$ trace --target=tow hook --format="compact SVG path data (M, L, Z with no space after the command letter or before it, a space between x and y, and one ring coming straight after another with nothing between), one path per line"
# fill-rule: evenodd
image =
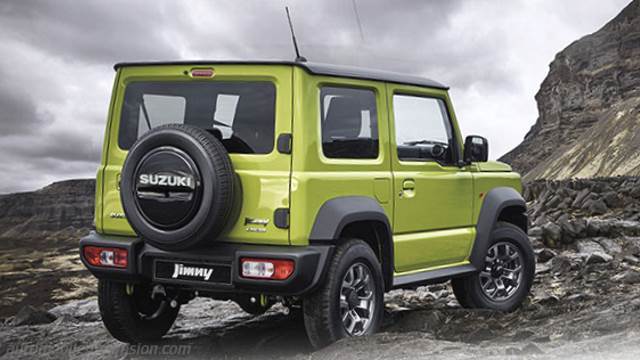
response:
M174 289L167 289L163 286L159 284L155 284L153 288L151 294L152 300L164 301L168 303L171 308L176 308L180 305L186 304L197 296L195 292L189 292L181 291Z
M151 298L154 300L165 300L167 296L164 286L158 284L153 287L151 294Z

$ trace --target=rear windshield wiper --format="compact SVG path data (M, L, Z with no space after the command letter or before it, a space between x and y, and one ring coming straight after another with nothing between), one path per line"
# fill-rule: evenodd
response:
M141 105L143 112L144 117L149 130L151 130L151 125L148 113L144 100L144 98L142 98L141 101Z

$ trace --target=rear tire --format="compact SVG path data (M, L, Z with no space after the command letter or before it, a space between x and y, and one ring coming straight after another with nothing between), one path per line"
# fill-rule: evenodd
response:
M363 240L348 240L337 248L336 252L328 265L328 271L325 279L319 289L303 300L304 323L310 343L316 349L321 348L342 338L350 336L365 336L375 333L382 323L384 304L384 289L382 273L380 264L372 249Z
M166 301L151 301L150 285L133 285L133 293L129 296L126 284L105 280L100 280L98 286L98 302L103 323L111 335L119 341L131 344L154 342L161 339L173 325L179 311L179 306L172 309Z
M509 312L519 307L529 293L535 276L535 256L528 237L524 231L515 225L504 222L498 222L491 235L491 240L488 247L484 267L481 272L462 278L452 279L452 286L454 294L461 305L466 308L482 308L500 311Z

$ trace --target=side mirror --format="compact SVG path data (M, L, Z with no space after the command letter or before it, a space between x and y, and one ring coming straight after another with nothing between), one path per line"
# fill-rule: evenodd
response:
M468 164L474 162L486 162L488 159L488 142L486 138L479 136L472 135L466 137L464 145L464 152L463 156L464 162Z

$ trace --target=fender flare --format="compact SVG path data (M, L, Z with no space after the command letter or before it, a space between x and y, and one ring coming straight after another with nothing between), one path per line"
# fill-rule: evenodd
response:
M518 191L509 187L498 187L489 191L486 195L481 208L476 227L476 236L470 257L470 262L477 270L481 270L484 266L485 254L491 239L491 233L497 222L502 211L509 207L515 207L524 213L526 210L526 202Z
M341 232L348 224L359 221L377 221L383 223L387 231L389 236L391 236L391 228L389 220L383 209L376 200L365 196L346 196L331 199L325 202L320 208L316 216L315 221L310 234L310 241L333 241L339 238Z
M393 235L389 219L383 209L377 201L372 198L364 196L346 196L331 199L325 202L320 208L316 216L309 239L311 243L321 243L334 244L339 239L342 232L346 226L355 222L366 221L372 221L380 224L376 233L383 236L374 240L379 241L382 270L386 288L391 289L393 282L394 256Z

